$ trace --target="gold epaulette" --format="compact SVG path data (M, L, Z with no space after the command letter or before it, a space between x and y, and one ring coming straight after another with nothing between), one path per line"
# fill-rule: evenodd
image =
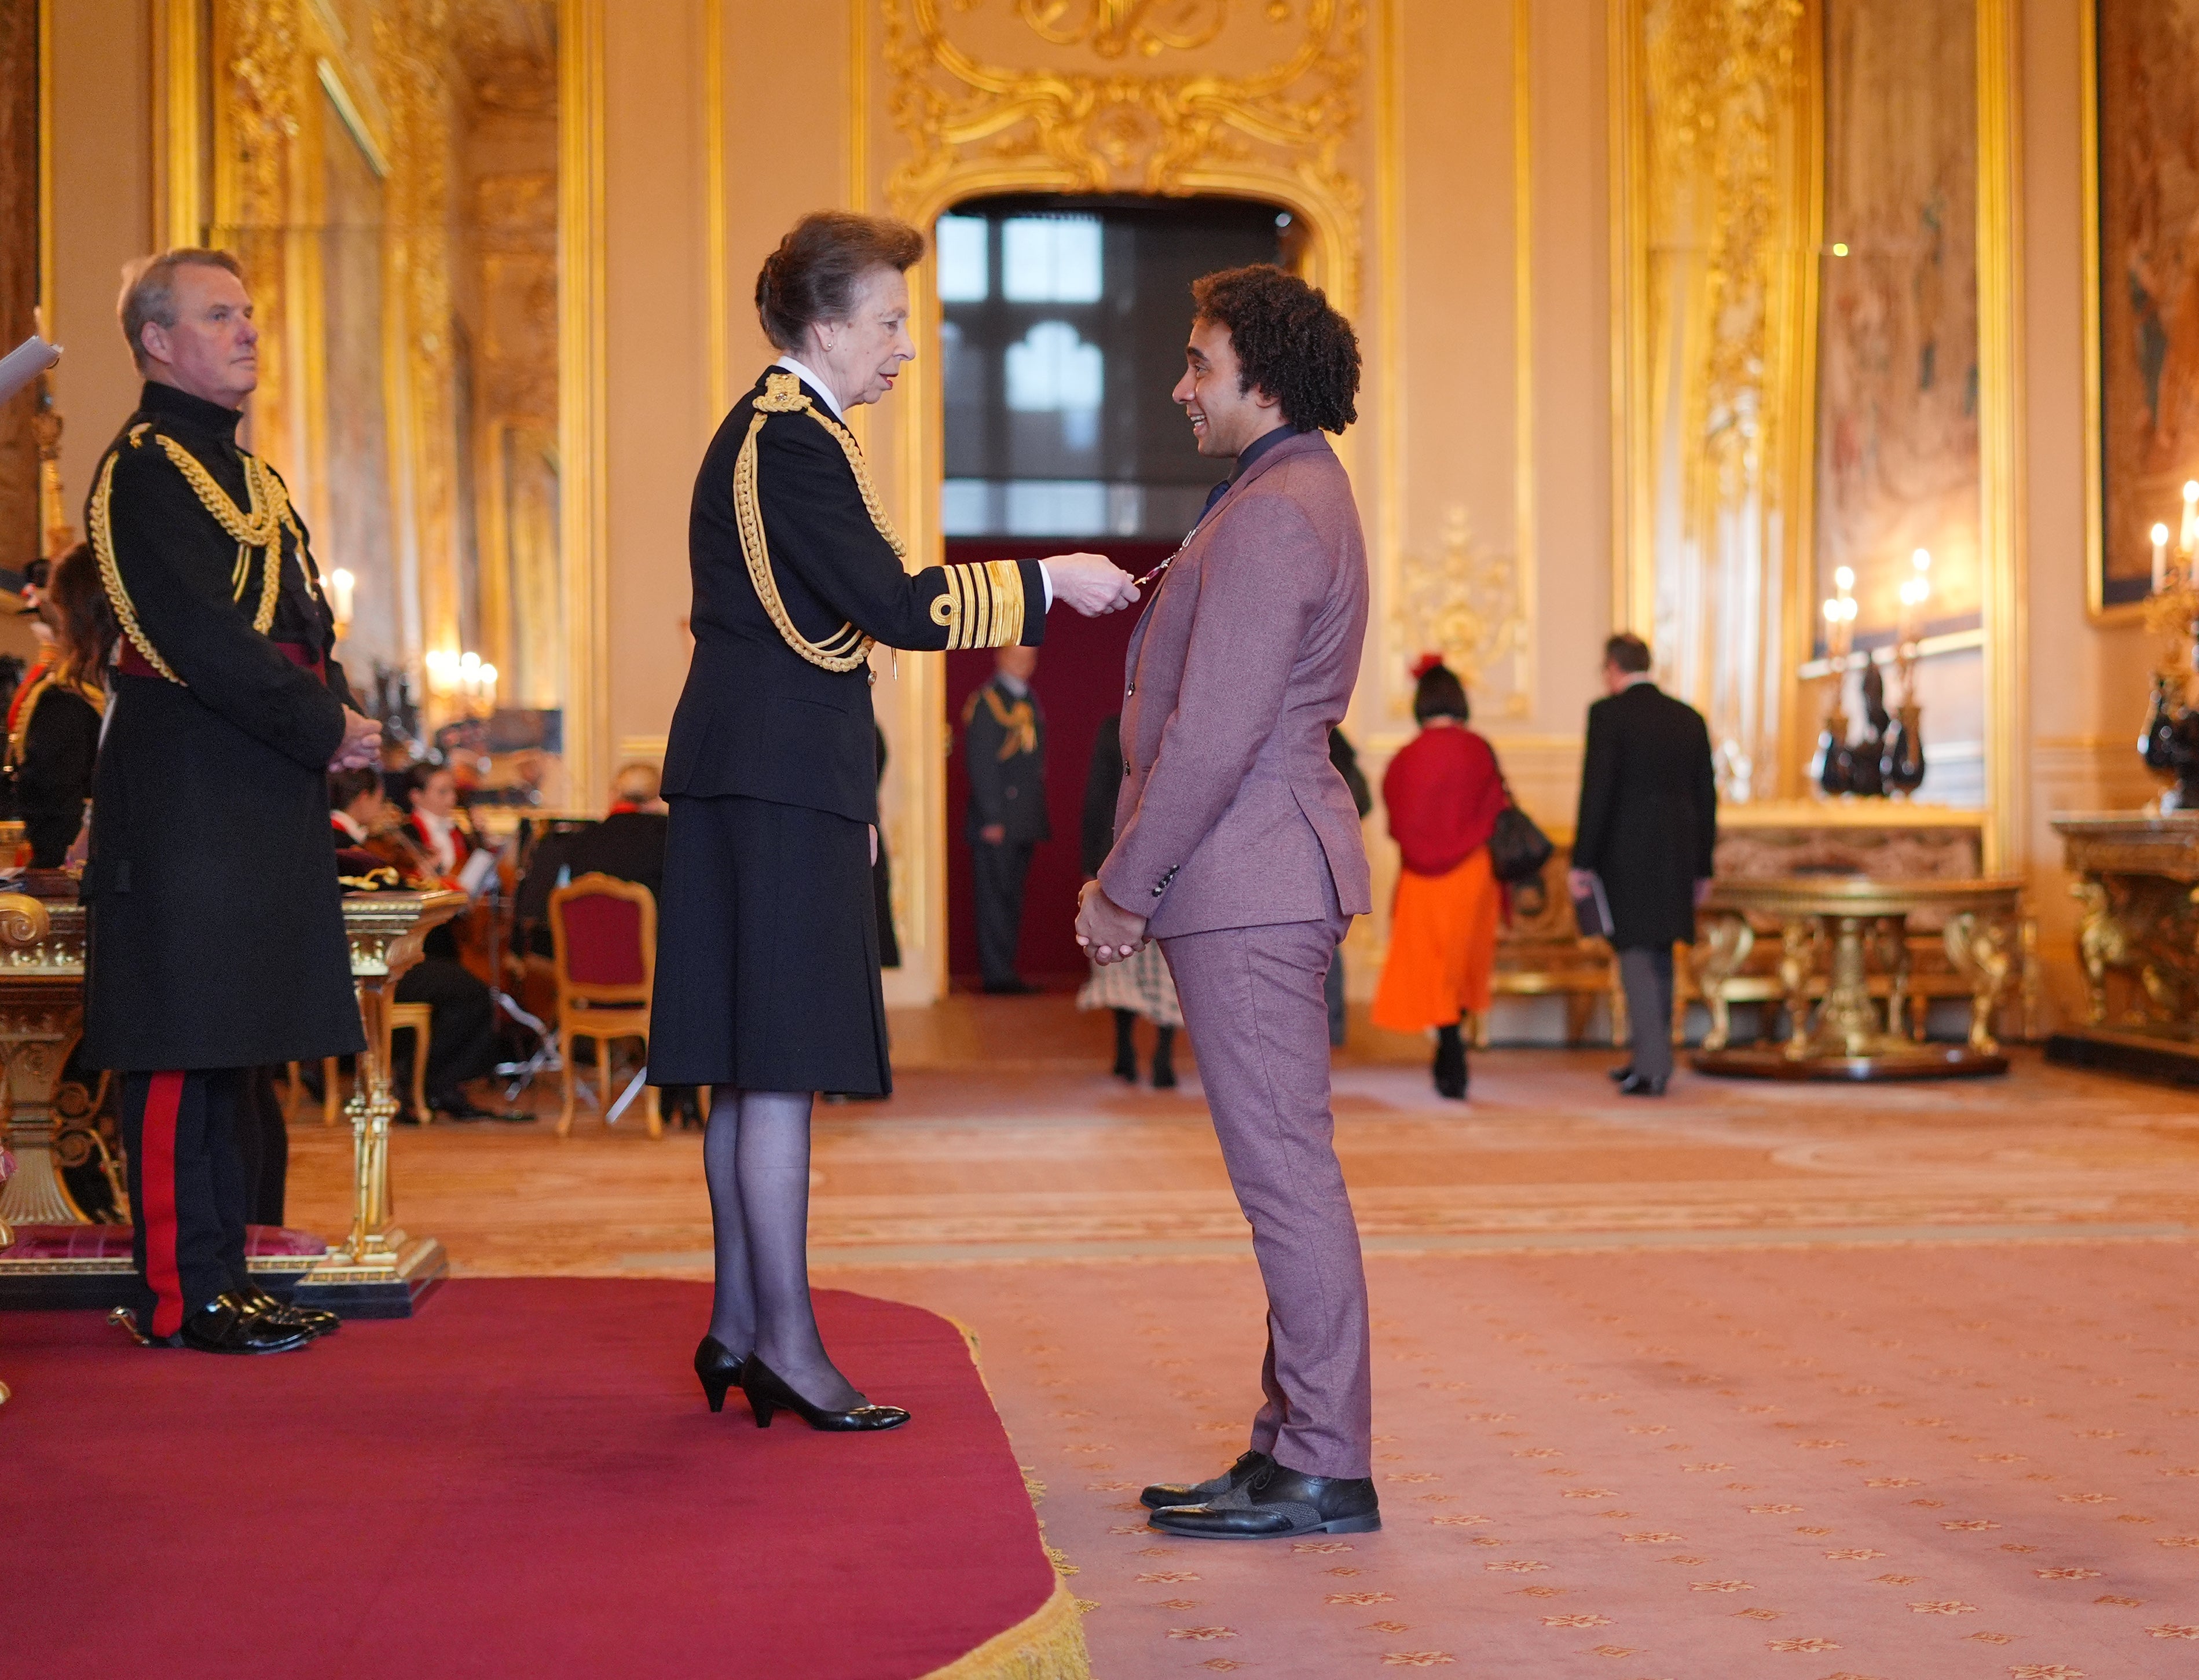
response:
M945 568L946 592L932 602L930 612L932 621L948 628L947 649L960 650L1016 645L1022 639L1025 616L1025 592L1019 563L1009 559L951 565Z

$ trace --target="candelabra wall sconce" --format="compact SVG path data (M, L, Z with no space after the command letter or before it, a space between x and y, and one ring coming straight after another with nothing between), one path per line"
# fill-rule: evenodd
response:
M460 718L487 718L495 712L499 674L496 666L483 662L475 651L434 650L424 656L429 696L452 715Z
M1899 590L1900 611L1895 639L1889 650L1864 654L1860 685L1866 728L1861 738L1851 742L1845 703L1846 674L1856 657L1852 642L1858 612L1852 570L1843 566L1834 573L1835 593L1822 604L1827 627L1829 697L1814 773L1818 787L1828 796L1907 796L1922 784L1927 770L1915 676L1925 605L1930 597L1930 553L1920 548L1911 557L1912 572ZM1890 662L1900 682L1901 699L1890 712L1886 704L1883 666Z

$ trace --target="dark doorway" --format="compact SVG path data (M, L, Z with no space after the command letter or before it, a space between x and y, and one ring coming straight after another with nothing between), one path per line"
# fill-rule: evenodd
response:
M1200 458L1169 393L1181 371L1194 277L1222 268L1294 260L1297 230L1286 211L1245 200L1018 195L967 202L937 225L946 405L944 516L948 563L1091 550L1134 573L1150 570L1178 545L1228 464ZM1125 653L1136 612L1089 621L1065 610L1051 615L1033 687L1047 720L1047 804L1053 837L1036 849L1027 887L1019 954L1024 977L1058 989L1079 983L1088 970L1073 936L1083 802L1093 749L1103 725L1120 713ZM956 985L974 986L978 971L970 847L965 837L969 784L959 741L963 708L992 673L993 655L982 650L948 655L946 718L956 740L948 778L949 971Z

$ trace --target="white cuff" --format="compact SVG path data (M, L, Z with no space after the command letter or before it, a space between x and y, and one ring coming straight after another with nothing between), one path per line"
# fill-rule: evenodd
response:
M1049 611L1053 603L1054 592L1050 572L1042 561L1037 563L1041 575L1044 602L1043 611Z

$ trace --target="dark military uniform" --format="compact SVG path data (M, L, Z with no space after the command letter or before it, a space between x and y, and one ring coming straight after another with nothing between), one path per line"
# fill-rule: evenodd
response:
M95 773L90 852L82 888L89 909L85 1059L125 1076L121 1109L139 1268L155 1297L149 1328L163 1337L219 1294L243 1287L247 1186L237 1138L259 1066L353 1053L365 1047L352 984L326 803L325 767L343 741L350 690L330 656L335 628L302 529L279 477L236 445L236 412L155 382L99 464L86 520L122 636L107 732Z
M1034 691L1017 696L998 674L971 696L963 711L964 749L971 790L965 834L972 849L974 906L982 976L988 989L1014 989L1022 984L1017 973L1025 884L1035 845L1051 837L1045 790L1045 719ZM996 844L982 837L984 827L1004 829L1005 837Z
M669 806L649 1074L659 1084L732 1084L751 1091L882 1094L890 1089L868 830L877 819L877 746L867 664L871 645L934 650L1039 643L1044 628L1044 577L1034 560L907 570L855 444L822 395L789 371L773 369L735 405L712 442L698 475L690 523L695 653L668 738L662 788Z
M60 674L58 653L51 650L32 668L10 706L6 762L9 797L13 814L24 824L33 868L60 868L82 826L85 802L90 794L105 695L99 688L66 681Z

